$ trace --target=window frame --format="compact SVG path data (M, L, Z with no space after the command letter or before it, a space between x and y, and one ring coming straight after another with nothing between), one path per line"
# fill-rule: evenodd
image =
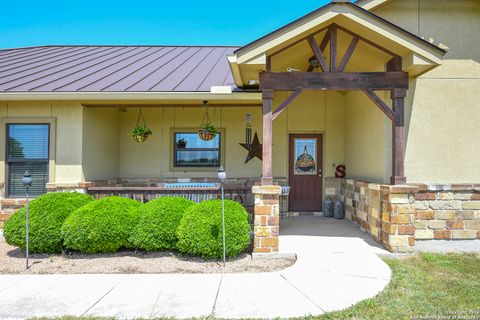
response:
M2 117L0 121L0 143L0 155L0 168L3 164L3 170L0 169L0 182L3 182L3 193L5 198L20 198L17 196L8 195L10 172L8 165L9 159L7 158L8 154L8 141L7 126L11 124L27 125L31 124L49 125L48 140L48 157L47 174L48 172L47 183L51 183L55 181L56 151L56 117ZM36 196L32 196L34 199Z
M6 175L7 179L5 181L5 193L7 197L18 197L22 195L10 194L10 186L11 176L10 163L45 163L47 170L46 174L47 176L47 182L49 181L50 171L49 165L50 159L50 141L51 123L20 123L10 122L5 125L5 159ZM40 159L31 159L23 158L25 159L15 158L11 158L9 154L10 148L10 140L9 142L10 134L10 127L15 125L28 126L34 126L38 125L47 126L47 130L48 134L47 139L47 157Z
M223 134L219 131L219 144L218 148L185 148L185 150L179 149L177 145L176 136L179 134L196 134L198 135L197 131L174 131L172 136L173 138L173 143L174 147L173 154L173 166L177 168L204 168L209 169L213 168L218 170L221 166L222 162L222 146ZM183 151L209 151L218 152L218 166L208 166L210 165L202 166L179 165L177 161L178 150Z
M179 128L170 128L169 142L169 168L171 172L180 172L184 173L191 172L217 172L221 166L225 167L225 148L226 134L224 128L217 128L220 135L219 139L219 162L218 166L213 167L209 166L176 166L176 153L178 149L176 143L176 134L181 133L198 133L198 128L181 127ZM198 151L205 148L195 149ZM204 149L211 150L211 148L206 148Z

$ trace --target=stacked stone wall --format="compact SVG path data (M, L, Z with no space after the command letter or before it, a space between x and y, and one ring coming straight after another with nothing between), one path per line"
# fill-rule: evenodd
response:
M342 185L345 196L345 204L346 218L358 225L363 231L367 233L376 241L380 243L391 252L413 252L415 243L415 229L414 225L415 217L415 194L419 189L414 186L391 186L346 179Z
M415 196L416 217L415 220L415 238L418 240L467 240L480 239L480 185L460 184L455 185L418 185L419 191Z

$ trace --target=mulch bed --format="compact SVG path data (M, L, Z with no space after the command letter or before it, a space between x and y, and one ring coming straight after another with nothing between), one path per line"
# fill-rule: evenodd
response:
M214 261L204 260L200 258L182 255L174 252L158 252L150 253L139 251L123 251L112 254L99 254L89 255L73 252L68 252L61 254L30 254L30 269L25 272L25 251L6 244L0 229L0 274L126 274L136 273L140 274L165 273L239 273L268 272L282 270L294 264L296 260L290 259L266 260L253 260L250 254L244 254L237 258L228 260L225 270L221 261Z

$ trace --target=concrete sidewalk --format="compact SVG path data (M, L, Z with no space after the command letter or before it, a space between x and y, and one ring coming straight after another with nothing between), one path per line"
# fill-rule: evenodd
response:
M0 275L0 319L13 319L40 316L59 316L64 315L83 316L105 316L123 318L138 318L167 317L186 318L212 315L221 318L247 318L300 317L306 315L316 315L346 308L360 301L374 296L385 288L391 277L390 268L374 253L381 253L381 249L366 242L361 233L353 228L349 236L335 237L312 235L281 235L281 247L288 252L296 251L299 259L294 266L279 272L252 274L193 274L125 275ZM350 229L348 222L342 222L335 227ZM293 228L283 221L285 233ZM311 226L313 221L305 221Z

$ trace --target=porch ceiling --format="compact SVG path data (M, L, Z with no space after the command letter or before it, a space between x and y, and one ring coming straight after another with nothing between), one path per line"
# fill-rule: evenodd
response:
M286 71L289 67L306 71L309 58L312 56L312 51L307 42L301 40L314 33L318 44L322 40L328 26L334 23L357 34L403 58L403 71L407 71L412 75L418 75L442 63L442 58L446 51L351 3L331 3L292 23L258 40L235 51L233 55L229 56L230 64L237 86L243 87L248 84L249 80L258 80L258 74L266 69L266 57L283 50L272 59L272 71ZM347 67L346 72L360 71L383 71L385 63L392 57L379 50L360 41ZM345 53L352 38L349 34L339 31L338 38L338 50L340 55Z

